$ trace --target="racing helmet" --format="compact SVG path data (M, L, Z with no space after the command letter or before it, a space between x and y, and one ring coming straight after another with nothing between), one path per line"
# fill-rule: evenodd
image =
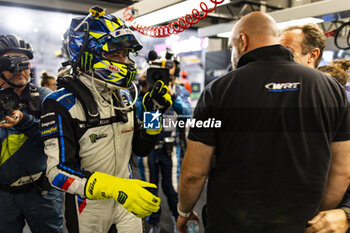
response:
M18 37L14 35L0 35L0 56L1 56L6 53L10 52L14 52L23 53L30 59L33 59L33 50L31 44L21 38Z
M142 48L142 45L130 29L123 20L112 15L105 15L104 11L97 14L92 14L90 9L90 14L86 17L80 17L72 19L68 34L67 48L69 56L72 62L79 67L85 72L92 73L94 78L98 79L118 87L127 88L131 86L132 82L136 75L137 71L134 61L130 58L129 53L136 53ZM130 63L124 63L111 60L106 58L104 54L108 52L112 52L119 49L127 49ZM84 56L90 56L90 59L84 59Z

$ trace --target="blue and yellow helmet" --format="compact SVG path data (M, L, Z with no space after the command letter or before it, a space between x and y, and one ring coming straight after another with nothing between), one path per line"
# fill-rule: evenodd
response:
M91 15L87 17L80 17L72 19L68 35L68 41L67 48L69 56L73 63L77 62L82 71L87 72L92 72L94 77L108 83L124 88L129 88L136 75L137 71L135 64L129 57L130 63L123 63L110 60L104 57L104 53L112 52L121 49L127 49L128 53L135 53L143 48L141 44L129 27L126 26L124 21L121 19L112 15L98 15L98 17ZM81 59L85 56L89 56L89 59Z

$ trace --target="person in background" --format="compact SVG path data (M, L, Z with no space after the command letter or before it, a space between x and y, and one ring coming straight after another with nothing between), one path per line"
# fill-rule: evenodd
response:
M1 111L0 136L1 143L0 168L0 232L7 233L18 233L22 232L26 221L32 233L62 233L63 222L62 205L62 192L51 187L47 180L45 173L47 158L44 153L44 145L41 139L40 132L40 116L42 105L42 101L51 91L46 88L36 86L30 83L30 61L33 57L33 51L31 45L26 41L14 35L0 35L0 87Z
M350 60L348 59L337 59L339 60L335 60L330 63L330 65L335 65L339 66L345 71L348 73L350 72Z
M317 68L318 70L327 74L334 78L345 88L347 81L349 77L349 76L343 69L336 65L324 65L326 66L321 66ZM349 95L348 98L349 100Z
M350 60L348 59L337 59L339 60L335 60L330 63L330 65L336 65L340 67L342 69L350 76ZM350 93L350 85L349 80L348 78L347 83L345 88L348 93Z
M349 77L349 76L343 69L336 65L326 65L317 68L318 70L327 74L336 79L344 88L347 95L348 100L350 101L350 92L349 92L345 89L347 81L348 81Z
M203 92L194 111L194 119L203 121L214 118L218 121L216 127L200 128L200 124L190 129L186 154L181 169L179 188L178 220L177 225L180 232L184 232L189 219L198 219L193 210L208 175L207 202L207 233L222 232L251 232L288 233L303 232L309 220L318 213L320 203L322 209L330 209L336 207L341 200L349 184L350 169L350 107L341 85L321 72L301 65L294 62L292 52L278 43L277 23L268 15L260 12L252 12L240 19L233 27L229 41L229 45L232 50L232 64L236 69L208 85ZM308 62L318 59L313 55Z
M176 227L176 220L178 216L176 207L178 200L178 180L180 169L181 161L185 148L183 142L185 130L184 127L180 128L171 126L171 128L167 122L167 127L164 126L160 134L157 138L156 144L150 153L148 157L143 158L139 158L140 173L142 180L158 185L160 178L159 172L161 175L161 186L163 191L167 198L167 200L174 224L174 232L177 232ZM175 80L178 79L180 69L180 65L176 55L172 53L168 50L165 59L174 64L169 69L170 81L168 86L173 104L165 114L164 117L164 121L169 122L169 120L173 122L190 118L192 114L192 110L189 101L189 92ZM140 78L141 88L140 94L137 103L138 114L143 120L143 115L144 113L141 100L143 99L144 94L147 89L146 84L146 79L150 79L153 77L148 77L144 71ZM147 218L147 222L151 225L150 233L159 233L161 229L160 223L161 209ZM151 192L156 195L158 194L158 189L156 189Z
M298 63L305 66L312 68L317 68L321 60L322 56L326 43L326 38L323 31L315 24L308 24L301 26L293 26L288 28L283 31L279 37L279 42L284 46L291 50L294 56L294 60ZM336 229L342 232L348 228L347 216L342 209L335 209L333 210L323 211L318 215L310 222L311 226L305 231L309 233L316 232L325 229ZM350 93L346 91L347 98L349 99ZM317 224L311 224L317 222ZM348 189L347 193L350 192Z
M326 43L326 38L323 31L315 24L310 23L302 26L293 26L288 28L283 31L279 37L279 42L284 46L291 50L293 54L295 62L307 66L311 68L317 68L322 58L322 56Z
M141 71L140 75L139 76L139 80L138 85L139 83L138 89L140 93L138 97L138 100L140 100L135 103L138 104L142 103L142 99L139 99L142 97L143 99L143 97L148 91L146 80L146 71ZM138 111L138 115L139 119L142 119L144 117L141 115L141 111ZM139 109L143 106L139 105L138 108Z
M51 89L53 91L55 91L57 88L57 83L56 79L52 76L49 76L47 72L43 72L41 75L41 80L40 84L43 88L44 87Z
M185 70L181 71L181 82L184 87L188 90L190 94L192 93L192 89L191 84L188 80L187 78L188 74L189 73Z
M142 233L142 218L158 211L161 200L146 189L156 189L156 185L132 178L132 173L129 163L132 152L139 156L147 156L154 144L158 132L143 128L136 117L133 98L128 90L132 86L136 87L133 82L136 75L136 68L131 56L143 47L134 34L122 19L105 13L103 9L98 6L91 8L89 16L73 18L67 36L67 49L70 59L70 66L67 74L58 78L58 83L61 88L51 94L45 99L42 116L41 132L45 145L45 153L48 157L47 164L47 172L49 180L54 187L65 192L65 216L68 233L104 233L108 232L129 233ZM146 93L142 103L146 111L157 111L160 117L172 103L166 86L161 82L156 82L150 93Z

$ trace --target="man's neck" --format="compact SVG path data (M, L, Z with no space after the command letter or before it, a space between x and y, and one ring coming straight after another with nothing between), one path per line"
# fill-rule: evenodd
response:
M311 67L309 68L317 69L317 68L314 63L309 63L305 66Z
M28 84L23 87L18 87L20 88L14 87L13 88L14 92L19 96L21 96L22 92ZM0 81L0 89L3 88L8 88L12 87L12 86L4 82L1 83Z
M267 36L263 38L253 38L248 46L248 48L246 52L248 52L261 47L270 46L274 45L279 44L276 37L273 37Z
M26 86L19 88L14 88L14 92L19 96L21 96L22 92L25 88Z

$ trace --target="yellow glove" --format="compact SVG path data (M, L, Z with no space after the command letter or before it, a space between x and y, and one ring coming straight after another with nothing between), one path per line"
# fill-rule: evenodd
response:
M142 101L143 105L144 111L149 112L156 112L160 111L161 115L161 120L163 115L166 111L172 104L171 96L170 96L168 87L165 85L163 81L159 80L154 84L154 85L151 91L146 93L144 96ZM146 129L146 133L150 135L156 135L160 133L162 129L162 124L159 129Z
M143 102L144 111L155 111L159 110L163 115L165 112L172 104L171 96L170 96L168 87L165 85L163 81L159 80L154 84L154 85L151 91L146 93L143 98L142 104Z
M156 212L159 210L160 202L160 198L154 195L145 189L145 187L154 188L158 187L154 184L135 179L127 179L115 177L107 174L98 172L94 172L90 177L87 182L85 189L85 196L90 199L97 200L104 200L112 198L123 206L127 210L131 212L138 217L143 218L152 214L152 212Z

